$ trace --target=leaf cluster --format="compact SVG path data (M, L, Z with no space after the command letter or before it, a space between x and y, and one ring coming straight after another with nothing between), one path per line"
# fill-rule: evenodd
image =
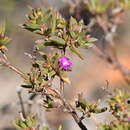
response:
M99 129L100 130L129 130L130 128L130 123L129 122L125 122L116 120L117 121L114 121L109 124L100 124Z
M116 10L114 9L119 9L120 8L124 10L125 9L126 9L130 8L130 1L128 0L109 0L105 1L93 0L89 0L91 1L87 1L86 4L87 7L92 14L97 15L102 15L106 13L109 9Z
M36 115L38 114L34 115L31 113L29 113L27 117L25 118L27 119L23 119L17 120L14 122L13 121L13 126L18 130L41 130L40 125L36 125L38 124L38 115ZM47 125L46 127L42 128L42 130L48 130L48 129ZM61 130L62 128L61 124L58 128L58 130Z
M3 22L0 26L0 50L7 50L7 46L6 48L7 45L11 40L12 39L6 36L5 35L5 22Z
M37 114L35 115L31 115L33 114L29 113L26 119L17 120L17 121L13 123L13 126L18 130L34 130L35 127L35 130L39 130L40 126L38 125L37 127L38 119L38 115Z
M60 66L58 61L61 56L61 54L60 53L56 53L48 55L47 55L40 51L39 53L41 57L41 59L40 60L36 59L32 61L32 67L30 73L25 74L24 76L26 85L22 85L22 87L26 88L30 88L34 91L38 92L43 91L44 86L45 87L47 87L51 86L51 83L53 79L54 79L56 75L57 76L62 80L63 80L63 81L68 83L66 79L67 79L65 72L66 71L71 71L71 69L67 70L61 68L61 66Z
M126 93L122 90L120 90L116 89L114 94L109 96L108 99L108 103L110 107L110 110L109 110L113 115L114 116L118 119L121 120L127 120L128 122L128 112L130 112L130 104L127 103L128 98L130 98L130 94L128 93Z
M30 7L31 12L28 16L27 14L27 21L21 26L24 28L30 31L34 32L43 36L41 40L37 40L36 42L38 45L37 44L37 49L40 49L47 46L56 47L54 48L62 49L65 53L66 49L68 49L73 52L77 54L82 60L83 58L83 57L78 49L78 47L85 48L91 47L92 45L96 40L95 38L91 38L90 36L86 36L87 30L87 26L85 26L82 20L78 22L72 17L71 17L69 22L68 22L57 12L52 9L45 10L33 8Z
M119 90L117 88L114 92L114 94L110 94L110 96L108 98L108 103L110 108L109 112L110 111L115 118L115 119L108 124L109 123L100 124L99 129L100 130L129 130L130 128L130 126L129 119L128 119L130 115L129 116L130 110L130 104L126 101L130 98L130 94L129 93L125 93L123 90Z
M76 106L77 110L83 113L83 116L88 117L88 118L91 117L92 112L93 113L97 114L107 111L107 107L101 108L99 108L100 102L98 101L91 104L90 104L84 99L80 97L78 100L77 102L76 100Z

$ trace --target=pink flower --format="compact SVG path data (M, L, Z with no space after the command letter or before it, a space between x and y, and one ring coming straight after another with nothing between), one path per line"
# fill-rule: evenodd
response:
M130 123L130 117L129 115L128 120Z
M70 59L65 56L62 56L59 60L59 64L63 69L67 70L72 66L72 62L69 60Z

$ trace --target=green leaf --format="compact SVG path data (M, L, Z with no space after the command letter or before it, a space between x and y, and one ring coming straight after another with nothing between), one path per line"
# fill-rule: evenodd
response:
M48 46L59 47L65 45L65 41L62 39L57 37L53 37L53 39L49 39L52 41L50 41L45 42L44 40L44 42L37 45L38 49L41 49ZM56 41L59 40L61 41Z
M47 126L42 129L44 130L48 130L48 126Z
M62 130L62 126L60 125L58 129L58 130Z
M6 37L5 34L5 22L3 22L0 26L0 49L4 50L8 50L6 47L6 46L11 40L11 38Z
M70 31L72 31L75 25L76 26L77 26L77 22L75 18L71 17L70 20Z
M24 74L24 78L25 80L29 80L30 78L30 74L28 73L26 74Z
M77 36L74 31L70 31L70 33L71 37L75 39Z
M32 23L28 23L30 24L24 24L23 26L24 28L29 30L32 31L40 30L40 25Z
M2 39L0 39L0 45L7 45L11 40L11 38L5 37Z
M18 130L22 130L22 129L16 122L18 121L14 122L13 121L13 126Z
M4 36L5 32L5 22L1 22L3 23L0 25L0 35L3 36Z
M96 113L96 114L105 112L107 109L107 107L105 107L101 109L94 109L94 113Z
M85 47L89 47L90 48L94 46L94 44L92 43L85 43Z
M49 83L49 81L43 81L40 86L41 87L43 87Z
M97 39L92 37L93 38L89 38L88 41L89 43L93 43L93 42L97 41Z
M25 122L24 121L20 121L19 125L23 128L27 128L27 126Z
M43 67L44 61L42 60L38 60L37 63L40 67Z
M53 14L52 19L52 27L51 34L54 35L55 34L56 24L56 14Z
M76 46L72 44L71 48L72 46L72 51L76 53L82 60L84 59L82 55L78 49L79 48L74 47Z
M47 59L48 58L46 54L41 51L39 51L40 56L46 61Z
M32 126L36 126L38 121L38 114L37 114L33 117Z
M56 73L53 69L50 73L49 71L49 74L51 77L55 75Z
M27 117L29 118L26 120L26 123L28 127L32 127L32 122L31 118Z
M65 40L61 38L56 36L52 36L51 38L51 42L52 41L60 45L65 45L66 44Z
M99 103L100 102L96 102L92 104L91 105L90 107L91 111L92 111L96 109L98 107Z
M86 107L89 111L90 108L86 100L84 99L80 99L79 101L80 105L82 108L82 109L86 110Z
M41 75L44 75L48 73L48 69L46 67L41 73Z
M91 0L91 4L93 9L95 9L97 4L97 0Z
M50 10L47 10L45 14L43 15L42 20L43 23L48 22L46 21L50 18L52 11L52 9L48 9Z

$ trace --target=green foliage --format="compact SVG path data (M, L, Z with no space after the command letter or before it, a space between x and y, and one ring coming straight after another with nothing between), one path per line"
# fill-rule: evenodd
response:
M36 125L38 124L38 115L36 115L38 114L34 115L30 113L29 113L26 119L15 120L17 121L13 122L13 126L18 130L41 130L40 125ZM42 130L49 130L48 126L44 126L46 127L42 128ZM60 125L58 128L58 130L62 130L62 126Z
M3 22L0 26L0 50L7 50L6 45L7 47L7 45L11 40L12 39L6 36L5 35L5 22Z
M40 125L36 125L38 124L38 115L36 115L38 114L34 115L30 113L29 113L26 119L16 120L17 121L13 122L13 126L18 130L40 130L40 128L41 130ZM49 130L47 125L46 127L42 128L42 130ZM58 130L62 130L62 126L60 125L58 129Z
M127 103L127 101L130 97L130 94L128 93L126 93L122 90L120 90L116 89L113 95L112 93L108 98L108 105L109 103L110 110L109 110L115 118L115 119L108 124L109 123L101 124L100 123L99 130L128 130L130 129L129 116L130 108L130 104Z
M130 1L128 0L106 0L108 1L102 0L104 1L96 0L90 0L85 3L86 5L86 7L93 16L93 20L94 18L95 20L104 30L106 32L112 29L114 24L114 27L116 24L116 26L123 23L122 19L124 12L124 10L126 10L130 8Z
M55 53L51 55L46 55L42 52L40 51L39 53L42 59L40 60L36 60L36 59L32 61L32 67L30 73L25 74L24 79L25 77L25 83L28 85L22 85L22 87L27 88L32 88L32 90L38 91L42 91L43 87L45 87L50 86L50 82L56 77L54 76L58 76L58 77L66 82L68 82L64 79L66 79L66 76L65 71L70 71L70 69L68 70L63 69L59 66L59 62L58 61L61 56L61 54L59 53Z
M99 126L99 130L129 130L130 128L130 123L129 122L125 122L116 120L117 121L113 121L109 124L102 124Z
M45 100L44 98L44 102L43 106L48 110L53 108L57 108L56 104L54 103L53 99L52 99L48 96L46 96Z
M104 15L109 9L113 9L112 10L119 8L118 9L120 8L121 9L126 9L130 8L130 1L128 0L109 0L105 1L95 0L91 0L87 2L86 3L87 7L92 14L97 15Z
M107 8L108 9L110 5L110 0L105 1L101 3L101 2L98 1L100 0L91 0L87 2L86 3L87 7L92 14L100 15L106 12Z
M99 101L97 102L95 102L89 105L87 101L85 99L81 98L76 102L76 106L79 111L85 113L87 113L87 117L90 117L91 115L91 113L95 113L96 114L104 112L107 110L107 107L101 108L97 107L99 106Z
M85 127L81 123L82 119L91 117L91 114L98 114L107 111L107 107L99 108L99 101L90 104L83 98L79 95L78 101L75 101L76 107L74 107L64 99L63 91L64 89L64 83L70 84L70 80L67 77L65 73L71 71L71 68L67 69L67 70L62 67L59 63L59 59L66 54L67 51L73 52L77 55L82 59L84 58L78 48L88 48L93 46L93 43L98 39L91 37L88 33L87 26L85 26L82 20L78 22L75 18L71 17L68 23L59 13L54 11L54 9L47 9L35 8L29 7L30 11L30 15L27 15L27 21L21 26L25 29L40 35L42 39L38 39L34 50L37 57L27 54L32 62L32 66L29 73L23 73L16 68L7 64L8 60L6 56L2 50L7 50L6 45L12 40L5 36L5 25L4 21L0 27L0 48L1 54L4 60L4 64L13 70L14 70L24 78L25 84L21 87L31 90L28 92L32 93L42 95L42 101L44 101L40 104L48 110L62 106L70 112L76 121L80 121L79 126ZM110 124L100 124L99 129L102 130L130 130L130 124L128 119L130 115L129 116L130 108L130 104L127 103L127 99L130 98L130 94L120 90L116 90L114 93L109 95L108 100L109 110L115 118ZM107 23L111 24L115 23L110 20L108 20L107 11L110 12L110 17L115 18L123 10L130 7L130 2L126 0L115 0L117 1L110 0L105 3L101 3L97 0L93 0L86 3L87 7L92 14L97 18L97 22L103 22L106 27ZM13 123L14 127L19 130L39 130L41 125L37 125L38 121L38 115L28 114L26 119L23 118ZM59 89L53 87L52 83L55 77L59 77L60 87ZM52 49L56 51L48 54L43 53L42 50L45 47L52 47ZM119 7L120 11L116 14L112 13ZM77 111L82 112L82 116L80 119ZM62 130L62 126L59 126L58 130ZM43 130L48 130L48 127L44 127ZM0 60L0 64L2 64L2 60ZM66 64L66 62L63 63Z
M130 1L128 0L118 0L118 1L123 8L126 9L130 8Z
M62 130L62 126L60 125L58 129L58 130Z
M66 22L64 18L57 12L56 12L52 9L45 10L32 8L30 6L31 14L27 16L28 19L26 23L22 25L22 27L28 30L44 36L42 40L38 40L35 42L39 45L37 45L37 49L42 49L43 47L50 46L60 49L62 49L65 53L66 49L68 49L75 53L82 59L83 59L83 57L78 49L78 47L84 48L88 48L91 47L96 40L95 38L88 37L86 36L87 30L87 26L84 25L82 20L78 22L72 17L71 17L69 22ZM45 37L47 38L44 38Z
M17 120L17 121L13 123L13 126L18 130L31 130L35 128L35 130L39 130L39 124L37 127L38 119L38 115L37 114L33 116L31 113L29 113L26 119Z
M110 110L109 110L113 115L114 116L120 120L127 120L128 122L128 111L130 111L130 104L127 103L127 99L130 98L130 93L126 93L122 90L120 90L116 89L114 94L109 96L108 99L108 103L110 107Z

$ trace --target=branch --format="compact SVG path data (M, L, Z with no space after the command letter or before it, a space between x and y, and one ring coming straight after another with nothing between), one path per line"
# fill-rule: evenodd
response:
M64 92L64 82L61 78L60 81L60 91L62 95Z
M70 103L68 103L64 97L64 93L63 95L62 91L60 91L55 88L54 89L52 85L51 88L46 87L46 89L45 87L46 92L42 92L43 94L44 95L51 96L58 99L62 102L62 104L67 111L71 114L73 118L80 128L82 130L88 130L84 124L83 125L82 121L78 116L75 109L74 109ZM62 87L64 88L64 83L62 83Z
M25 112L23 100L21 94L21 88L18 87L17 90L18 97L20 102L22 114L25 119L26 117L26 113Z
M130 70L128 70L121 65L117 57L116 60L112 59L111 57L107 55L100 49L95 45L95 46L92 47L92 48L98 55L98 56L102 58L115 67L114 68L114 69L118 69L122 75L125 81L129 84L130 84L130 78L129 80L130 76Z
M82 119L81 121L77 114L75 110L71 105L72 104L67 103L67 102L64 98L60 97L61 100L65 108L69 111L70 111L71 114L76 123L77 123L81 130L88 130L84 124L83 125Z
M24 78L24 73L20 70L11 64L10 64L8 59L6 55L4 54L5 53L0 50L0 54L2 55L3 59L2 61L0 58L0 65L4 66L9 68L18 74L23 78Z
M75 109L74 109L70 103L68 103L64 97L63 91L62 90L59 96L59 98L62 102L63 106L67 109L70 114L71 112L71 114L73 118L80 128L82 130L88 130L84 124L82 123L82 119L81 121L77 114ZM64 88L64 81L61 81L60 86L60 88Z

